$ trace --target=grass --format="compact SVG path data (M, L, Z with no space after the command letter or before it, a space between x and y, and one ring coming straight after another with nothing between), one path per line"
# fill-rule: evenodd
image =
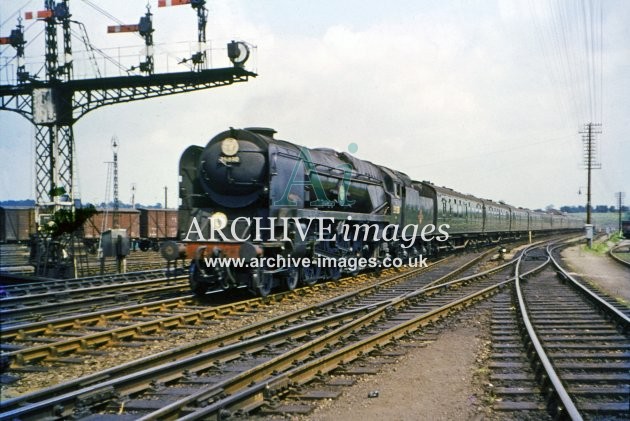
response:
M604 237L600 240L593 243L592 248L588 248L587 245L583 245L582 248L584 251L593 253L598 254L605 254L613 247L623 239L619 232L616 232L608 238Z

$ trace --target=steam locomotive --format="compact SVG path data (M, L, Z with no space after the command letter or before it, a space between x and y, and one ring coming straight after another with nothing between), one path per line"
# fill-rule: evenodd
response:
M212 138L206 146L189 146L180 158L180 206L178 215L179 237L183 242L186 254L190 259L190 285L194 294L203 295L209 290L246 287L256 294L264 297L275 287L295 288L298 284L311 285L321 279L336 279L346 272L356 272L387 259L405 259L436 254L443 251L494 243L531 233L582 228L582 221L560 214L533 211L460 193L425 181L418 182L401 172L358 159L349 153L322 148L307 148L276 138L274 129L253 127L242 129L229 129ZM360 262L353 265L342 264L347 261Z

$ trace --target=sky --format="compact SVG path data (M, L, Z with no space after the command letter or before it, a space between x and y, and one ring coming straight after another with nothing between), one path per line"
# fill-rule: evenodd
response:
M586 204L587 173L583 168L581 131L587 122L602 123L597 140L600 169L593 172L593 205L615 205L615 192L624 191L630 203L630 2L623 0L544 1L530 0L393 1L349 0L268 0L264 1L210 0L207 33L213 67L229 66L224 45L232 39L246 41L256 47L245 67L259 74L247 82L230 86L103 107L84 115L74 126L80 195L84 202L101 203L106 197L107 161L112 161L111 138L118 137L120 201L131 202L131 185L136 185L136 202L145 204L164 203L164 186L168 188L168 207L177 204L178 159L188 145L203 145L224 129L259 126L275 128L278 138L309 147L327 147L346 152L352 142L358 146L356 157L405 172L415 180L427 180L462 192L530 208ZM142 60L143 40L134 34L106 34L106 26L121 23L136 23L146 10L147 1L112 0L100 1L70 0L72 18L85 24L91 43L128 68ZM24 117L4 110L0 114L0 200L34 198L34 128ZM156 72L188 70L177 61L196 50L196 15L189 5L157 9L157 0L149 0L154 15ZM42 9L43 0L0 0L0 36L7 36L16 23L17 12ZM25 21L29 70L40 73L43 50L42 22ZM77 28L73 42L76 78L94 76ZM14 48L0 46L0 84L6 84L15 74ZM107 75L119 75L119 71L97 52L100 72ZM97 2L105 15L89 5Z

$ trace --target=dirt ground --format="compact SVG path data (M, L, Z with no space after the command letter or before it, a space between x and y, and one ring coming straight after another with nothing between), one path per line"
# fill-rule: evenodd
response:
M584 250L582 245L566 248L562 253L562 257L574 274L599 286L601 290L625 303L626 305L630 305L630 269L624 267L613 260L606 254L600 254L593 252Z
M484 329L487 329L487 320L482 317L473 317L473 319L450 324L439 333L435 341L431 342L425 347L408 347L407 354L399 358L397 363L384 366L379 374L359 377L355 386L343 390L343 394L338 399L321 404L307 419L319 421L356 420L366 421L375 420L407 420L411 421L432 420L467 420L484 419L484 407L479 398L483 393L475 384L473 378L476 368L475 362L482 345ZM378 397L368 398L369 393L377 391Z

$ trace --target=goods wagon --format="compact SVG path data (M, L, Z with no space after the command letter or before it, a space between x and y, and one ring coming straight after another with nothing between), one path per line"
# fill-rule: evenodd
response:
M141 250L146 251L150 249L159 250L159 241L166 239L173 239L177 237L178 229L178 211L175 209L156 209L140 208L140 236L138 243Z
M175 238L177 235L178 214L176 209L148 209L140 208L140 238L156 239Z
M33 207L15 207L7 206L5 207L0 207L0 241L1 243L29 241L30 237L35 231L35 212Z
M94 215L84 223L84 238L88 241L97 241L100 237L102 232L115 227L114 226L113 213L111 210L97 209L97 213ZM127 230L128 236L131 238L138 238L140 235L140 211L133 209L122 209L118 211L118 227Z

